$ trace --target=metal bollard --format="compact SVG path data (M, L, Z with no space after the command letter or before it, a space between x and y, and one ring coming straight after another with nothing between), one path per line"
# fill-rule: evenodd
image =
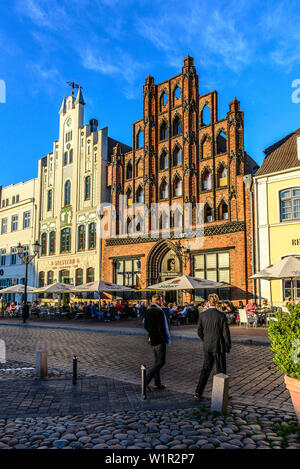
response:
M141 365L141 381L142 387L141 400L145 400L147 399L146 386L146 367L143 365Z
M72 384L75 385L77 384L77 356L73 356L73 377Z

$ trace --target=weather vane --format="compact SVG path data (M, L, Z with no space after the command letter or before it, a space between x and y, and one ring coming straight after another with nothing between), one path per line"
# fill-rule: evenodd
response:
M82 87L74 82L75 81L71 82L70 81L66 82L68 85L72 87L72 91L71 94L74 95L74 91L75 87L77 89L81 88L82 90Z

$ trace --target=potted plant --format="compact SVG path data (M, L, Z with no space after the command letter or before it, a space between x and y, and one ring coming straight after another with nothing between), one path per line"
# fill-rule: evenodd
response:
M292 402L300 425L300 305L288 305L288 313L283 313L278 311L275 315L276 320L269 321L269 335L271 342L270 348L275 354L273 360L281 372L285 373L285 384L290 393Z

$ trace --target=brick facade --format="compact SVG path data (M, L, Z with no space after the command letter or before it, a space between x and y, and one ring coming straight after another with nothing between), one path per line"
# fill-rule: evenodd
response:
M256 165L244 150L244 114L236 97L229 105L229 111L224 119L218 120L217 91L199 95L198 78L192 57L186 56L181 73L157 85L151 76L146 77L143 89L143 118L134 123L132 129L133 143L131 151L124 154L119 146L114 147L108 171L108 185L111 189L111 199L119 222L119 195L131 194L133 205L142 190L144 205L150 209L152 203L163 202L167 207L176 202L183 209L183 203L191 203L193 227L196 221L197 204L204 204L204 241L200 249L191 248L190 257L185 263L176 250L174 242L180 238L171 217L170 239L142 239L139 234L134 238L125 236L127 217L121 227L109 239L103 240L102 272L104 280L115 281L114 262L132 257L140 258L140 275L143 287L161 280L160 264L168 251L172 251L179 260L181 273L194 275L194 255L209 252L228 251L230 260L230 282L233 287L230 294L233 301L244 300L252 293L252 283L248 278L253 272L251 203L252 193L245 185L244 176L250 174ZM186 248L190 240L183 236L180 243ZM146 220L150 229L154 229L150 213ZM209 110L208 122L203 121L206 106ZM137 217L139 210L135 208L129 218ZM168 188L162 199L162 185ZM177 158L178 150L182 157ZM183 232L185 222L183 217Z

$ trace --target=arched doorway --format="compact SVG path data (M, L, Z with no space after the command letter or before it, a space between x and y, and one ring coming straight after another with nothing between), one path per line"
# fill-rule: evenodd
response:
M170 240L161 240L153 247L149 254L147 261L147 284L148 286L162 281L177 277L182 274L182 260L177 256L175 246ZM181 292L170 291L165 293L165 299L169 304L177 300L178 304L181 300Z

